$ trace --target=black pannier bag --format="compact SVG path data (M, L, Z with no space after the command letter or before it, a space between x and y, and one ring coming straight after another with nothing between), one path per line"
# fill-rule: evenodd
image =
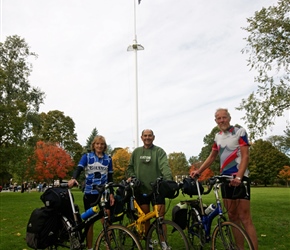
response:
M158 190L159 194L166 198L172 199L178 196L179 194L179 185L175 181L169 180L163 180L159 182Z
M111 208L110 206L111 214L110 219L112 223L120 221L122 221L124 216L124 201L120 195L115 195L114 198L115 198L115 202L113 206Z
M188 206L186 202L180 202L174 206L172 210L172 221L179 225L182 229L183 231L186 227L187 223L187 216Z
M49 208L54 209L62 213L63 214L68 215L72 214L72 209L69 197L68 190L65 188L55 187L51 187L53 188L48 188L41 196L40 198L46 207Z
M43 208L38 208L34 209L30 216L27 226L26 233L26 242L29 247L33 249L44 249L48 247L56 244L58 236L58 231L60 223L60 218L58 213L54 210L46 207L41 207Z
M198 192L196 184L196 180L191 178L185 178L183 179L182 192L190 196L191 198L194 195L198 195ZM198 182L199 187L200 191L200 194L203 194L204 190L204 189L200 182Z

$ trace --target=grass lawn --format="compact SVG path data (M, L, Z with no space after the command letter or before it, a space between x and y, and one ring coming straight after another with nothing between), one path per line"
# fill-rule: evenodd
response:
M272 187L253 187L251 191L252 217L257 231L260 250L290 250L290 188ZM41 193L34 191L30 193L12 192L0 192L0 250L12 249L17 250L29 249L26 244L25 239L27 222L33 209L44 206L39 198ZM75 202L80 208L80 212L84 211L82 203L83 193L77 189L73 189ZM189 197L181 194L176 199L172 200L166 217L171 220L171 210L173 206L181 200L189 199ZM213 201L213 192L203 198L204 203L208 204ZM95 222L95 234L97 235L101 228L100 222Z

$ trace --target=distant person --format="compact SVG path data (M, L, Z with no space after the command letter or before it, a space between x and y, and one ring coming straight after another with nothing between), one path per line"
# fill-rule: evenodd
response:
M155 136L151 129L146 129L142 131L141 138L143 142L143 146L136 148L132 153L129 164L127 170L128 181L130 181L131 177L135 177L141 181L140 194L136 194L136 200L142 210L146 213L150 212L150 205L153 201L152 188L150 183L155 182L158 177L162 176L164 180L172 180L172 174L169 165L166 153L162 148L155 145L153 143ZM159 215L164 217L165 213L165 198L159 195L158 195L156 199L156 203L158 204ZM150 226L150 221L145 222L145 229L146 235Z
M250 209L250 183L248 166L249 158L249 143L247 134L245 129L236 127L230 125L231 117L227 109L219 108L215 114L215 120L220 130L215 136L214 143L210 154L203 164L201 165L199 169L191 172L191 177L198 176L213 163L217 156L219 155L220 159L220 171L222 175L231 175L235 178L231 179L230 185L222 185L221 190L224 204L228 212L229 219L239 225L243 226L249 235L254 246L255 250L258 250L258 244L256 231L252 221ZM245 188L237 198L232 196L238 192L237 190L242 181L247 181L247 193ZM241 244L239 249L242 249L243 238L236 238L237 242Z
M38 186L38 191L41 192L42 192L43 184L40 182Z
M23 182L21 186L21 193L24 193L25 189L25 183Z
M92 152L83 155L79 163L77 168L74 173L72 179L68 183L69 187L73 187L75 184L79 185L77 179L82 171L85 171L86 176L84 192L84 204L85 210L89 209L91 206L90 204L96 201L99 195L100 195L96 189L93 189L93 186L98 185L103 185L109 182L113 182L113 166L111 157L105 153L107 146L106 141L104 137L98 134L94 139L91 145ZM93 250L93 224L89 228L87 235L87 246L88 250ZM114 194L112 189L110 195L110 202L106 206L108 214L110 215L109 207L114 205ZM102 219L102 223L104 222Z

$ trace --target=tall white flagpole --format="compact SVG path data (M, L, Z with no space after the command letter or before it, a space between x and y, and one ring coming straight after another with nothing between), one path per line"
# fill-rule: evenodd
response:
M134 4L134 37L133 44L128 47L127 50L128 51L134 51L134 55L135 75L135 132L135 136L134 145L136 149L139 145L139 124L138 105L138 70L137 51L140 50L144 50L144 47L140 44L137 43L136 24L136 0L133 0Z

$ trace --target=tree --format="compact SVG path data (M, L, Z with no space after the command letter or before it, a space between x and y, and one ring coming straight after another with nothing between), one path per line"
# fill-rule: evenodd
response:
M200 154L199 155L199 160L202 162L204 162L210 154L211 152L214 141L215 135L219 132L219 128L217 127L218 126L214 127L210 133L204 137L203 141L205 145L202 149ZM220 172L220 166L219 157L217 157L215 161L213 163L210 168L215 174L219 174Z
M287 144L287 137L285 136L277 135L273 135L275 136L270 136L270 137L266 139L271 142L271 144L281 152L284 154L289 155L290 151L290 148Z
M57 179L61 179L65 178L68 172L72 170L74 163L69 154L62 148L58 144L50 142L51 143L46 143L40 140L37 144L35 151L35 159L36 161L35 174L34 178L40 181L52 181Z
M72 147L72 142L77 142L77 136L75 132L75 124L73 120L69 116L65 116L63 112L56 110L46 113L42 112L39 116L39 124L33 128L33 131L38 140L49 142L53 142L57 143L70 152Z
M14 165L17 161L18 157L15 157L13 150L17 147L26 144L31 136L31 130L34 120L34 118L38 111L41 103L43 103L44 93L37 88L31 86L28 79L32 70L32 66L29 62L31 58L35 58L38 56L33 52L31 52L27 43L18 36L9 36L4 43L0 43L0 127L0 155L1 159L0 167L1 171L6 171L9 167Z
M169 166L171 169L172 174L173 178L174 178L179 175L188 175L189 173L189 166L188 162L184 153L180 152L173 152L168 155L168 158Z
M250 34L246 39L247 43L246 47L241 52L250 53L248 64L251 69L257 70L257 75L253 80L258 83L258 91L251 93L247 99L243 99L241 105L236 109L241 110L245 110L246 114L243 118L248 125L250 134L250 138L258 138L263 135L268 127L274 125L274 121L276 117L282 116L284 111L290 108L290 81L289 72L290 52L289 48L290 40L290 0L279 0L276 6L271 6L267 8L263 8L255 13L254 17L246 19L250 26L243 28Z
M114 173L114 182L119 182L125 178L125 173L130 161L131 153L129 150L129 148L119 148L119 149L115 151L112 157Z
M285 165L289 165L290 159L286 155L282 153L273 146L269 141L265 141L261 139L256 141L251 147L250 150L250 159L249 164L250 176L253 182L261 182L266 186L269 184L273 184L275 179L280 171Z
M290 166L284 166L280 171L278 175L278 177L286 182L287 187L289 187L290 175Z
M91 145L94 139L98 134L98 130L95 128L94 128L91 133L87 140L86 141L86 147L85 145L87 152L89 152L91 151Z
M290 158L290 126L289 124L286 128L285 132L284 130L285 134L284 143L283 147L285 150L285 154L289 156Z
M199 162L199 157L197 156L191 156L188 160L189 164L192 165L197 162Z

